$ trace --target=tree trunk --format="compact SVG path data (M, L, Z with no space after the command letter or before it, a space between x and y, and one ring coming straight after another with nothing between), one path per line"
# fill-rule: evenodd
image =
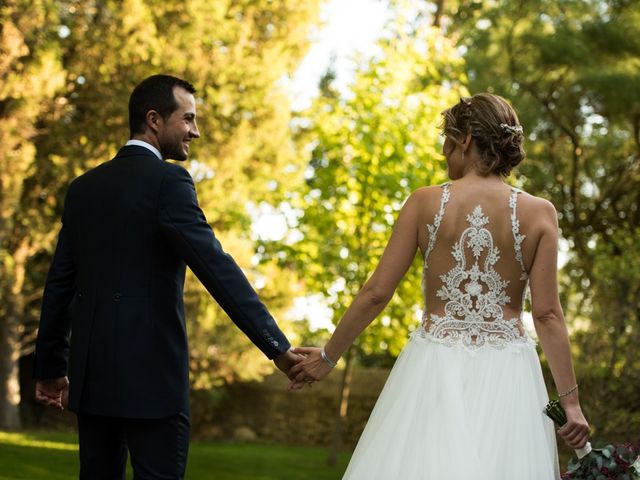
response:
M21 424L19 411L20 397L18 358L20 350L16 330L14 327L11 315L5 315L0 318L0 429L16 430L21 428Z
M345 363L345 367L342 378L340 389L340 397L338 413L336 420L332 444L327 460L327 464L331 466L336 465L337 460L337 456L341 448L342 442L342 426L347 414L352 376L352 367L351 363L353 346L350 346L346 353Z
M22 290L25 282L26 268L26 263L30 253L28 240L24 238L13 251L11 269L6 268L6 259L1 271L4 281L0 286L1 291L0 299L0 428L7 429L21 429L20 411L20 390L19 359L22 351L19 327L24 318L24 299ZM0 238L1 243L6 245L6 238Z

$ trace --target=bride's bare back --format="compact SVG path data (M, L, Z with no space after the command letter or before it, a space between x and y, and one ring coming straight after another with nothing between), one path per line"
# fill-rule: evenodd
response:
M520 321L524 294L529 282L535 318L549 311L557 312L559 308L556 277L557 247L558 236L555 209L549 202L512 188L496 177L481 177L473 175L444 185L422 188L412 194L403 207L386 250L369 283L373 288L372 295L386 302L411 263L417 249L426 257L423 284L425 300L424 329L442 340L462 341L470 349L488 344L500 347L506 341L527 341Z
M524 203L525 210L530 210L534 203L543 204L538 200L499 181L484 179L473 182L469 181L450 182L439 187L431 187L415 193L422 208L418 207L418 244L424 259L423 284L425 307L423 322L424 333L436 340L448 343L461 343L467 348L472 349L490 346L501 348L509 343L527 341L521 320L522 305L536 246L540 237L536 222L540 215L529 216L523 219L519 207Z

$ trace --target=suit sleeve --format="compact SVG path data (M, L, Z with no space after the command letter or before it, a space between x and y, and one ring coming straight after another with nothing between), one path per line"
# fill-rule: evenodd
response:
M290 348L290 344L252 287L242 271L231 256L223 251L222 247L199 206L193 182L188 172L182 168L177 168L166 175L160 192L159 221L160 227L168 241L188 265L210 293L232 320L269 359L273 359Z
M39 379L61 378L67 375L69 351L70 323L68 308L75 291L75 266L73 261L69 228L65 223L65 215L63 216L63 224L59 234L55 253L47 277L43 298L41 314L35 350L35 357L34 378ZM67 209L65 204L65 213Z

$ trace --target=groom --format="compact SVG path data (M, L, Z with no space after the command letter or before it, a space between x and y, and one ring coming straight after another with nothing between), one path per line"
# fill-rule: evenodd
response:
M155 75L144 80L132 92L129 104L130 139L114 158L74 180L67 192L58 243L46 282L35 355L36 400L59 409L68 402L69 409L77 414L80 451L81 479L124 479L128 449L136 479L182 479L187 459L189 424L189 392L187 339L182 292L187 264L229 316L262 352L286 373L301 358L289 351L290 345L232 257L225 253L199 207L192 178L184 168L163 160L187 160L191 140L200 137L196 122L195 89L189 82L167 75Z

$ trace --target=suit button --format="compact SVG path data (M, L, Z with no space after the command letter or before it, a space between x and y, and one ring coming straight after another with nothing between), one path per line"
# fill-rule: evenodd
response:
M78 293L77 295L78 299L82 299L83 298L83 294L82 293Z
M121 293L115 293L113 296L113 300L117 302L119 302L120 301L122 297Z

